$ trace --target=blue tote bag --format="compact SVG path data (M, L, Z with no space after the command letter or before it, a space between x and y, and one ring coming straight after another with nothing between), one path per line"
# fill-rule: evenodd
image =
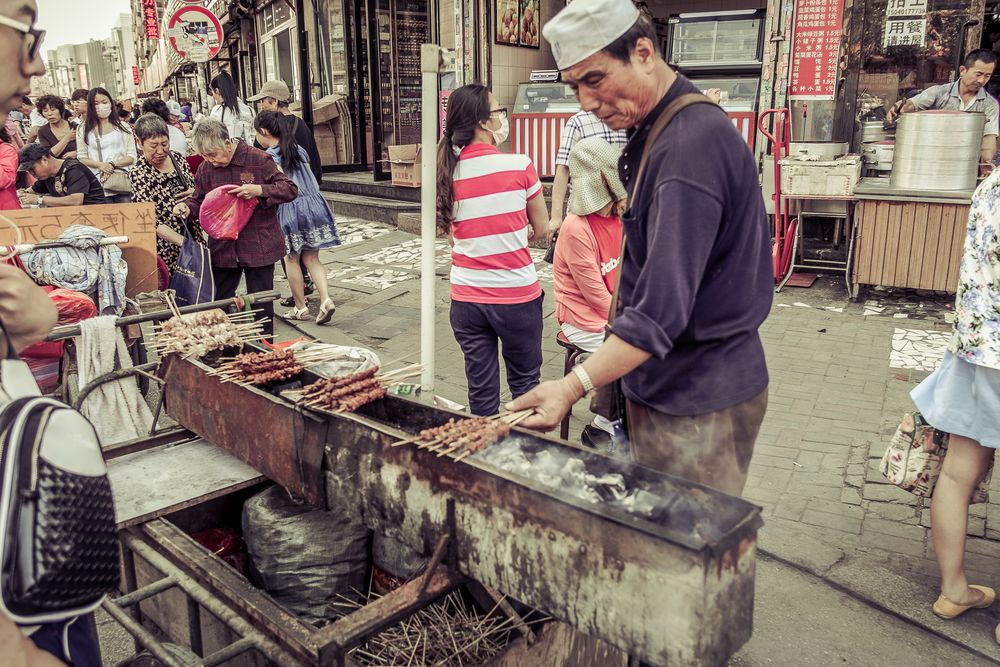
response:
M184 233L184 241L170 281L170 289L175 292L176 303L179 307L210 302L215 300L215 288L209 249L195 241L186 223L183 227Z

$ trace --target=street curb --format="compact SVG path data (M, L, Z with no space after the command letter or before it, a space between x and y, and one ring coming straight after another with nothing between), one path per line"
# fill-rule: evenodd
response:
M995 608L979 613L970 612L959 620L946 621L932 615L931 604L938 594L937 585L922 584L881 565L863 561L863 553L852 553L834 546L823 545L830 553L819 556L789 548L770 548L758 545L758 551L764 556L819 579L831 587L871 607L908 623L995 664L1000 664L1000 647L994 639L994 630L1000 618ZM812 535L782 524L781 520L770 518L760 533L765 543L773 542L788 544L819 543ZM825 567L821 564L827 561L831 563Z

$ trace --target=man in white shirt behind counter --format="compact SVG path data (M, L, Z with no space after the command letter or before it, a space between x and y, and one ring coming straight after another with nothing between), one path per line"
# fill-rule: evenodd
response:
M959 79L952 83L931 86L911 99L905 101L897 112L896 106L887 113L888 122L894 122L899 114L932 109L943 109L985 113L986 119L980 159L980 172L984 175L991 171L993 159L997 152L997 137L1000 132L1000 103L986 92L985 86L990 80L996 67L998 57L996 53L988 49L977 49L968 53L959 71Z

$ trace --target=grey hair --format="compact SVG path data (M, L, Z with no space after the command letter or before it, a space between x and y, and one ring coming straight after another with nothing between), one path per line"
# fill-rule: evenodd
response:
M134 136L141 143L153 138L160 137L169 137L168 127L161 117L153 113L145 113L138 118L135 123L133 129Z
M227 128L224 124L213 118L203 118L194 127L191 139L194 150L199 154L205 155L205 153L223 149L226 143L230 138Z

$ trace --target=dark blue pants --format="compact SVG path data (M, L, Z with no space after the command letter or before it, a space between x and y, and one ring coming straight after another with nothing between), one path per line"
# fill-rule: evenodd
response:
M508 385L514 398L526 393L539 383L542 360L541 344L542 330L542 303L544 295L532 301L519 304L485 304L456 301L451 302L450 319L455 337L464 355L470 410L474 415L485 416L498 414L500 406L500 380L498 350L499 339L507 372Z
M74 667L101 667L102 661L93 614L87 614L70 621L45 624L33 633L30 638L38 648L47 652Z

